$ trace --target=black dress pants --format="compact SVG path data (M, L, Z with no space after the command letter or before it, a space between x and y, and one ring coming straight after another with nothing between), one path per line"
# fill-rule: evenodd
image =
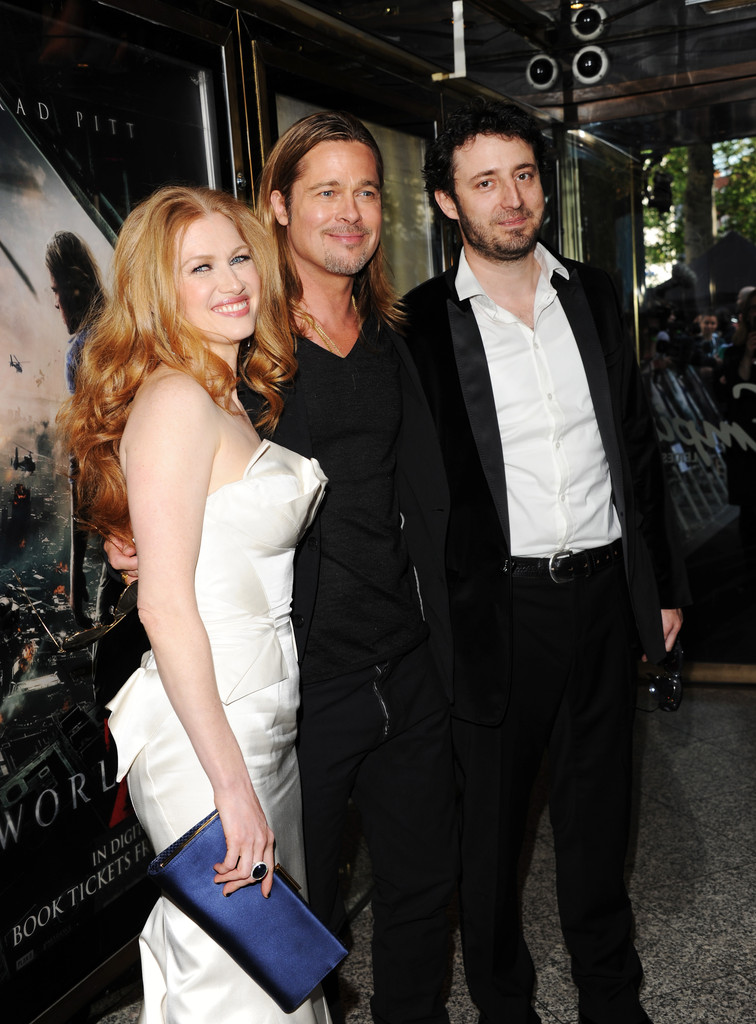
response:
M551 821L555 840L558 903L563 933L571 957L581 1013L598 1024L632 1024L645 1019L637 995L643 971L632 942L632 914L623 878L630 817L632 724L635 700L633 625L622 563L602 570L589 579L557 584L548 579L515 579L511 698L504 721L496 728L453 721L455 753L462 793L462 859L460 897L463 951L469 990L485 1024L535 1024L539 1019L531 1005L535 970L522 933L518 908L517 869L532 786L545 748L548 752Z
M360 812L374 876L372 949L374 994L370 1003L375 1024L444 1024L448 1019L442 996L449 952L447 909L453 893L458 857L453 763L448 703L432 674L426 643L404 656L332 679L303 684L298 750L303 797L304 832L310 906L336 933L346 924L338 887L338 872L348 800L352 797Z

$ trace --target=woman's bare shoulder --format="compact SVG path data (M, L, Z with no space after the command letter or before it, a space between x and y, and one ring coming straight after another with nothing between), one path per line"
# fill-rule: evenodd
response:
M122 443L122 460L126 450L134 444L149 440L152 445L157 438L163 438L173 445L190 445L200 443L200 438L212 441L213 448L217 448L218 407L206 390L191 376L182 372L161 367L151 374L140 387L134 399L124 432Z
M129 420L146 418L150 420L158 420L164 417L211 416L217 411L217 406L205 388L194 378L187 373L163 367L159 367L140 385L133 402Z
M167 400L178 399L205 403L215 404L206 389L190 374L164 366L160 366L145 379L138 389L135 400L153 402L158 396Z

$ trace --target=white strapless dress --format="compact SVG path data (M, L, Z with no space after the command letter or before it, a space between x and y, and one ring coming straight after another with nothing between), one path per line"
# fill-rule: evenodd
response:
M294 547L315 514L326 480L317 464L270 442L263 442L251 459L241 480L222 486L207 498L195 583L199 610L210 640L220 696L244 755L257 795L276 838L276 859L303 885L305 878L299 774L294 746L299 695L298 670L290 616ZM145 925L140 941L144 986L143 1024L324 1024L330 1018L319 990L292 1014L285 1014L225 952L167 899L161 897ZM140 821L156 851L164 849L213 808L213 790L162 687L153 656L149 651L138 668L110 703L109 726L118 750L118 779L127 774L130 795Z

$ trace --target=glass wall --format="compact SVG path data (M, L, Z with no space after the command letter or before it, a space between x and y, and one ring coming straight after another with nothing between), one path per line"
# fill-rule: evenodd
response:
M750 220L750 193L734 194L733 182L750 171L751 149L744 143L719 149L719 165L710 159L708 174L694 174L701 146L677 148L661 161L658 154L628 154L581 129L564 133L560 174L562 248L566 254L608 270L615 280L630 333L634 337L659 440L695 602L686 612L685 653L696 674L711 679L750 679L749 667L756 663L756 641L751 625L756 609L756 593L749 568L753 561L749 522L751 479L756 479L756 434L750 396L756 382L737 374L746 332L741 290L756 280L756 236Z
M562 249L565 255L604 269L612 275L629 325L634 326L638 286L637 263L637 223L638 213L636 187L638 164L630 155L581 130L564 132L560 176L560 221L562 233Z

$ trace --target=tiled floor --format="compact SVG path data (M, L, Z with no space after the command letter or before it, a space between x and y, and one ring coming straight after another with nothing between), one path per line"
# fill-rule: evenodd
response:
M656 1024L752 1024L756 1019L756 712L756 687L689 685L678 712L638 714L636 737L637 803L627 875L636 915L636 942L647 972L642 1001ZM546 814L535 815L529 868L524 884L524 920L539 979L535 1005L545 1024L577 1024L576 998L555 912L552 847ZM353 923L353 947L342 972L348 1024L369 1024L369 952L370 908L358 912ZM459 942L456 934L448 1006L453 1024L474 1024L478 1017L466 994L459 953ZM104 1004L92 1010L89 1024L132 1024L138 1014L138 987L133 984L121 996L121 1009L103 1014ZM358 902L364 897L367 868L363 849L353 857L350 898Z

